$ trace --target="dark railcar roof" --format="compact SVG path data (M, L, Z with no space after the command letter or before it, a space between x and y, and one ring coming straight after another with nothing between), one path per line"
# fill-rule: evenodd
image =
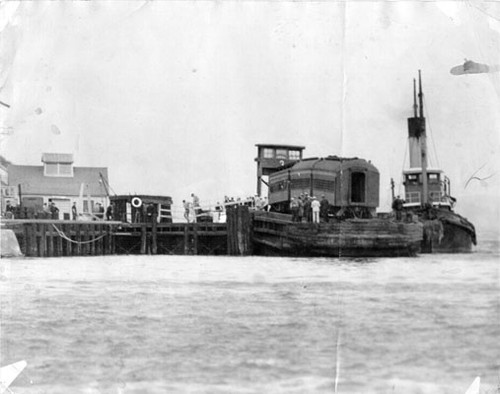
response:
M294 171L321 170L325 171L338 172L340 169L345 170L351 168L365 168L370 171L378 173L378 169L370 162L359 158L342 158L335 156L329 156L325 158L308 158L294 164L290 170Z

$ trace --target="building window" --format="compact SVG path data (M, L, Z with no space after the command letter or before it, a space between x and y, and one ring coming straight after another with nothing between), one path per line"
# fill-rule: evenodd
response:
M58 164L56 163L46 163L45 166L45 175L48 176L57 176L58 174Z
M288 151L285 149L277 149L276 152L276 159L288 159Z
M407 192L405 196L406 203L420 203L420 192Z
M408 174L406 180L407 178L407 184L410 185L415 185L419 183L419 175L417 174Z
M264 148L263 153L263 157L266 158L270 159L274 158L274 150L269 148Z
M296 150L290 150L289 153L289 159L292 160L299 160L300 158L300 151Z
M45 163L44 168L44 175L46 176L59 177L72 177L73 175L73 169L72 164L66 163Z
M429 183L439 183L439 174L431 173L429 173L428 176Z

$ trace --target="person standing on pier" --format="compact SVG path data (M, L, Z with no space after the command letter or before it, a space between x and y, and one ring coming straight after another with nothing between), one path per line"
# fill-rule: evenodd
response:
M222 204L221 206L220 202L217 202L216 206L215 207L214 222L219 224L221 215L223 209Z
M153 223L156 219L156 208L154 204L153 203L149 203L146 208L146 212L147 222Z
M106 212L106 220L111 221L113 218L113 204L111 204L107 207Z
M72 220L77 220L77 211L76 202L73 202L72 209L71 207L72 215Z
M10 200L7 200L5 210L5 217L8 219L13 219L14 217L15 207L11 205Z
M48 207L47 203L44 203L43 206L43 214L42 218L44 219L48 219L51 218L51 212L49 207Z
M60 219L59 218L59 210L53 201L52 203L51 201L50 209L51 215L51 219L56 220Z
M184 213L184 218L186 219L187 223L190 223L190 203L185 200L183 200L182 203L183 203Z
M197 217L201 212L200 206L199 197L192 193L191 195L193 202L193 206L195 214L195 223Z

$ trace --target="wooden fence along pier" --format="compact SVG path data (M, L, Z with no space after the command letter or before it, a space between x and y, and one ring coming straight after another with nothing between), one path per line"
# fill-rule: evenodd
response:
M93 256L119 254L214 255L249 255L252 251L250 214L247 206L239 206L227 209L227 223L159 223L155 221L147 223L126 223L115 221L91 221L43 220L28 219L24 220L3 220L3 227L14 231L22 252L25 256L32 257Z

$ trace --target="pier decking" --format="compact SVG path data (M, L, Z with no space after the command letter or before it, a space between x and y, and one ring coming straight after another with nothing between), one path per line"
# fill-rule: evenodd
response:
M124 254L214 255L245 255L251 253L251 222L248 207L238 206L227 210L227 223L159 223L155 221L147 223L124 223L117 221L82 221L29 219L13 220L2 220L2 227L13 230L18 240L22 253L28 257L96 256L101 255Z

